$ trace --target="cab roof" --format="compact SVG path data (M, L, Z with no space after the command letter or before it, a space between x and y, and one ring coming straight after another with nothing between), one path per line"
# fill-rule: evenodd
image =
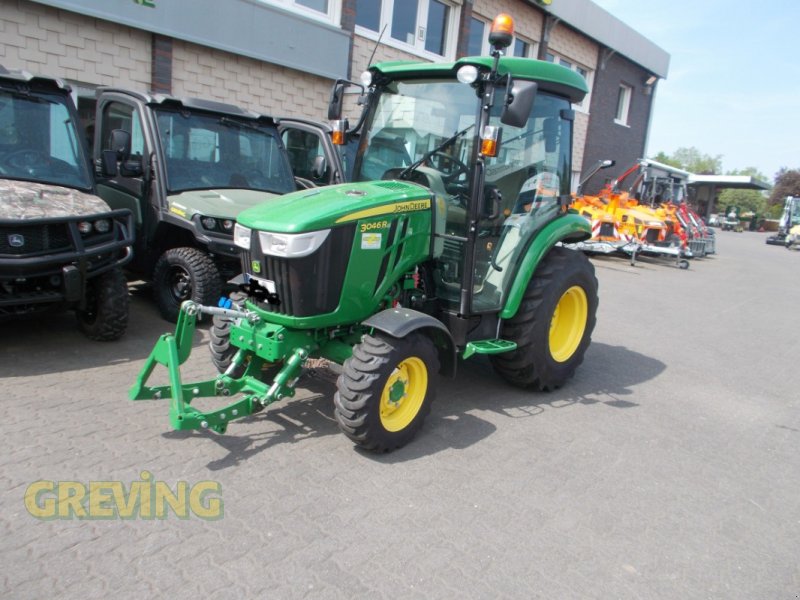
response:
M498 71L500 75L510 74L515 79L535 81L539 84L539 89L566 96L574 103L580 102L589 91L585 79L577 73L560 65L535 59L503 56L499 59ZM370 70L393 80L427 78L455 79L457 71L464 65L473 65L482 70L491 70L494 61L493 57L464 57L454 62L438 63L424 63L409 61L382 62L371 66Z

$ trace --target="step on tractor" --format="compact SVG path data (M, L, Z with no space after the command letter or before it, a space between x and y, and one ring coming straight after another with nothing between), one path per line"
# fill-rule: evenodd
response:
M240 272L239 248L233 242L234 225L240 211L269 201L282 194L313 186L314 182L294 177L276 122L270 117L221 102L192 98L178 98L161 94L148 94L117 88L100 88L97 93L93 156L95 161L98 194L112 207L129 209L134 215L136 231L135 259L126 267L135 277L152 282L154 299L163 318L175 322L182 302L189 299L199 304L217 303L226 281Z
M127 329L129 305L128 288L122 267L131 260L134 231L132 214L128 209L112 210L96 193L85 137L71 95L71 88L60 80L19 71L8 71L0 67L0 322L39 315L61 309L75 310L80 330L91 340L110 341L120 338Z
M431 408L440 376L453 377L461 361L486 354L497 373L514 386L549 391L566 383L583 360L594 327L598 302L595 272L585 255L560 245L589 237L587 221L568 210L574 112L571 106L588 92L584 78L569 69L543 61L502 56L513 37L513 20L501 14L490 28L491 57L465 57L453 63L392 62L374 65L362 76L364 112L351 132L341 118L345 82L335 83L329 109L337 143L356 132L360 139L350 183L297 192L239 214L233 238L242 252L241 290L215 307L185 302L174 333L161 335L129 393L132 400L169 398L171 425L176 429L209 429L222 434L230 422L292 395L308 358L321 358L341 366L334 397L334 415L342 432L361 448L379 452L402 447L417 433ZM212 336L213 357L221 374L207 381L183 383L179 367L189 356L197 317L202 313L219 317ZM147 382L157 365L166 366L170 384L150 387ZM197 405L214 396L226 405L203 412Z

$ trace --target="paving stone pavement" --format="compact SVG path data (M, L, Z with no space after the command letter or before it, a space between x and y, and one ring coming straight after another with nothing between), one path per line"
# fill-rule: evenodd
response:
M158 335L171 327L159 318L145 290L134 287L130 331L120 343L98 344L81 338L70 314L0 325L0 440L0 595L4 598L202 597L215 598L796 598L800 592L800 423L797 369L800 346L800 254L765 245L761 234L718 232L719 253L682 271L660 261L643 260L634 268L622 259L594 258L601 289L598 324L584 364L569 385L550 394L531 394L511 388L494 375L487 361L475 360L452 381L441 382L436 403L422 432L408 447L380 457L357 450L339 433L332 416L333 375L322 369L303 380L298 397L231 425L226 435L170 431L166 401L129 402L126 393ZM145 470L174 489L180 483L218 482L225 508L220 520L184 519L39 520L27 513L23 494L33 481L122 481L128 490ZM184 371L186 380L213 376L203 327Z

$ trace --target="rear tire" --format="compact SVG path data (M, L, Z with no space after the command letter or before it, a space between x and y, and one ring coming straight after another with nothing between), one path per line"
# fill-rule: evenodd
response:
M117 267L105 273L90 280L87 284L86 309L76 311L79 329L90 339L96 341L113 341L119 339L126 332L129 314L129 299L127 281L121 268Z
M162 318L175 323L179 313L181 304L188 299L203 305L216 305L221 293L221 280L219 272L212 259L202 251L191 247L182 247L168 250L160 257L155 266L153 276L154 296Z
M364 335L361 342L354 347L352 356L345 363L337 384L338 389L334 397L334 415L343 433L362 448L376 452L387 452L401 447L410 441L421 427L434 399L439 368L438 354L430 338L417 331L403 338L394 338L384 334Z
M583 360L596 322L596 312L598 304L597 283L593 265L581 252L555 246L543 260L529 283L517 314L503 323L501 337L517 343L516 351L490 356L492 364L499 375L515 386L548 392L562 386L574 373Z

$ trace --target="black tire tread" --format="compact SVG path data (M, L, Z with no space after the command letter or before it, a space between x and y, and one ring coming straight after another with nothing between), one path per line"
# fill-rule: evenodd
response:
M439 360L434 346L430 339L421 333L412 333L404 338L394 338L385 334L364 335L360 343L354 346L352 355L344 364L342 372L337 382L337 391L334 396L334 415L343 433L361 448L376 452L387 452L398 448L410 441L421 427L434 399L439 368ZM384 385L397 364L409 356L416 356L423 360L428 369L428 385L427 394L417 415L405 429L395 432L387 432L380 423L379 404Z
M79 329L90 339L96 341L114 341L122 337L126 331L129 317L129 295L126 278L121 268L116 267L89 281L87 292L88 296L87 301L92 305L89 310L76 312Z
M212 259L205 253L197 248L189 247L179 247L166 250L157 261L153 273L153 283L155 299L162 317L171 322L176 322L181 307L166 288L165 278L173 265L180 265L187 269L192 275L192 287L191 300L199 304L208 305L215 305L221 294L222 285L218 268Z

